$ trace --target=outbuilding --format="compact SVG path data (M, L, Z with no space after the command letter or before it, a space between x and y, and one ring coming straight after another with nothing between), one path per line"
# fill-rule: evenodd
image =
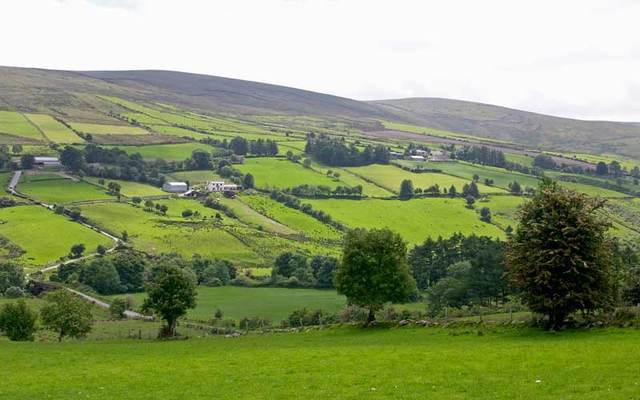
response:
M186 182L167 182L163 184L163 190L167 192L174 193L183 193L188 191L188 186Z
M35 157L34 158L34 165L41 166L60 166L61 164L58 158L56 157L41 156L37 156Z

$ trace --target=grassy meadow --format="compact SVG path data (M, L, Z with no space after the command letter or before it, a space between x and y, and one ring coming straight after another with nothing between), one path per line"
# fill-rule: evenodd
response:
M85 133L88 133L94 135L145 135L149 133L142 128L128 125L116 125L100 124L76 122L68 122L75 130Z
M39 398L91 398L140 399L175 398L210 399L213 392L217 398L329 398L352 399L360 398L515 399L634 399L638 393L640 370L636 359L640 346L640 333L635 330L614 329L554 334L525 329L487 332L480 336L475 329L455 331L435 328L369 329L347 327L295 334L250 335L236 339L214 338L167 342L130 340L98 342L70 342L58 344L0 342L0 363L12 367L0 369L0 397L17 400Z
M68 254L72 244L84 243L88 252L93 252L97 246L101 244L108 247L113 243L110 239L78 223L74 222L63 216L58 215L40 206L22 206L0 209L0 234L8 239L15 245L21 248L25 252L18 260L28 266L39 266L51 263Z
M405 201L397 200L380 200L376 199L362 200L343 200L339 199L313 200L306 201L316 209L325 211L336 220L341 222L352 228L360 227L369 228L382 228L387 227L401 234L403 238L411 244L421 243L428 237L436 238L439 236L448 237L457 232L504 238L504 233L497 226L480 221L476 211L466 208L464 200L460 199L438 198L424 198Z
M56 143L64 144L77 143L82 143L85 141L78 136L70 129L50 116L43 114L26 114L27 118L41 130L49 141Z
M18 186L18 191L40 201L51 204L58 204L92 200L109 199L115 198L107 194L105 190L85 182L78 180L73 180L56 174L48 173L39 173L37 174L23 174Z
M41 133L25 116L20 113L8 111L0 111L0 133L3 133L28 139L40 140L44 140L44 139Z
M251 173L254 177L256 187L265 189L294 187L303 184L328 186L334 188L342 184L340 182L332 179L323 174L304 167L300 164L295 163L283 158L247 158L243 164L234 166L244 174Z
M128 197L132 197L137 196L142 197L153 196L168 195L161 188L142 183L132 181L128 181L112 179L105 179L104 185L99 184L99 178L93 177L83 177L84 180L95 185L99 185L104 188L104 190L108 190L107 187L110 182L118 183L121 187L121 194Z
M129 154L133 154L138 153L145 159L151 160L162 159L166 161L182 161L190 157L195 150L201 150L210 153L217 150L214 148L205 144L195 143L181 143L179 144L167 144L155 145L133 146L119 146L119 148Z
M467 180L454 176L434 172L416 173L407 171L392 165L387 165L373 164L369 166L345 168L350 172L357 175L374 182L378 185L397 193L403 180L408 179L412 181L414 188L426 189L437 184L441 190L448 189L452 186L456 187L458 194L462 191L463 186L470 183L471 179ZM478 187L481 193L505 193L503 189L478 183Z

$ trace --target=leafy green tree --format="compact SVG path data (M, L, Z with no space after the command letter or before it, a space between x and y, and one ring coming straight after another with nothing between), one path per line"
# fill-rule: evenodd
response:
M91 287L100 294L107 295L119 293L123 291L123 290L119 275L114 265L110 260L103 258L97 258L83 267L80 272L79 281Z
M518 195L522 194L522 189L520 184L516 181L513 182L508 184L509 191L513 194Z
M23 169L32 169L34 165L35 161L35 157L30 154L26 154L21 156L20 162L22 170Z
M96 253L102 256L106 254L107 250L105 246L101 245L98 245L96 248Z
M402 200L407 200L413 197L414 193L414 189L413 184L411 180L406 179L401 182L399 197Z
M151 280L146 286L147 297L143 304L143 310L147 311L151 311L160 316L166 322L159 334L163 337L170 337L174 336L178 318L186 314L187 310L195 307L197 294L196 287L194 280L191 276L182 269L174 265L166 264L161 264L155 268L152 272Z
M385 303L390 302L399 303L408 301L416 288L416 284L409 271L406 259L406 244L399 235L388 229L368 230L359 228L348 232L345 236L342 261L337 270L335 282L338 293L345 295L350 303L369 309L368 320L369 324L375 320L375 312L383 307Z
M596 168L596 174L601 175L606 175L610 172L606 163L602 161L601 161L597 163Z
M489 208L487 207L483 207L480 211L480 218L483 222L490 223L491 223L491 212Z
M12 153L14 154L18 154L22 152L23 150L23 146L20 144L13 144L12 147Z
M43 326L53 331L58 333L58 340L61 341L66 336L74 338L80 338L86 336L91 330L93 322L93 317L91 311L91 305L72 294L68 290L61 289L47 295L45 298L49 303L41 309L41 317Z
M79 149L67 145L61 153L60 158L60 162L67 168L74 172L77 172L81 170L85 167L85 160L83 152Z
M74 258L80 258L86 249L84 244L80 243L81 244L76 244L72 246L70 250L70 255Z
M11 287L18 287L22 288L24 286L25 282L24 283L25 278L24 273L22 267L14 263L10 262L0 263L0 295L4 295L6 290Z
M562 329L566 317L576 311L590 312L607 307L610 303L612 291L610 267L611 255L611 245L606 233L611 224L600 213L605 202L561 187L554 182L545 179L531 201L525 204L520 211L520 221L517 229L508 242L507 261L509 275L517 287L521 289L523 301L532 311L547 315L549 329Z
M125 299L120 298L116 298L112 300L112 301L109 307L109 311L110 315L113 319L120 320L126 317L125 313L127 309L127 303Z
M10 303L4 304L0 310L0 331L3 331L11 341L33 341L36 329L37 313L31 310L27 305L24 300L20 300L15 304Z
M469 184L465 184L463 188L462 193L463 197L472 197L476 199L480 197L480 194L479 189L476 182L472 180Z
M248 141L244 138L237 136L239 137L235 137L229 142L229 146L233 153L237 155L246 155L248 152L249 146Z
M132 198L132 202L137 206L139 206L141 204L142 200L142 199L143 198L136 196Z
M248 173L244 176L243 181L243 188L246 189L253 189L255 184L253 175L249 173Z
M192 154L191 159L193 163L193 168L195 169L202 170L211 169L212 163L211 154L207 152L200 150L194 150Z
M457 193L457 190L455 186L453 185L452 184L448 191L449 198L450 197L456 197Z

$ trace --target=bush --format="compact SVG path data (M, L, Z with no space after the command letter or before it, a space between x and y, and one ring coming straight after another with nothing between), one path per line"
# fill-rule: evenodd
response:
M287 325L292 327L313 326L334 323L337 319L335 315L327 313L321 310L310 311L305 308L296 310L291 313L286 321L282 321Z
M10 298L14 299L16 298L20 298L24 296L24 291L20 287L12 286L7 289L4 294L6 298Z
M239 325L239 329L250 330L256 329L271 328L271 321L260 317L246 317L241 319Z
M344 323L357 322L363 322L367 321L368 316L368 312L366 309L353 305L348 305L340 311L339 316L340 321Z
M24 300L21 300L13 304L5 304L0 311L0 330L4 332L11 341L30 341L34 340L34 333L36 330L36 326L37 314L28 307Z

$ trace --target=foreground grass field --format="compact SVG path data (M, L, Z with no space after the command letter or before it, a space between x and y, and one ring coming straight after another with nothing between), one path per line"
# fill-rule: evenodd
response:
M18 186L18 190L32 198L41 201L52 204L66 203L91 200L110 199L115 198L107 194L105 190L98 187L82 181L69 179L56 174L44 173L33 174L35 175L24 174Z
M605 330L554 334L533 330L510 330L477 336L475 328L465 332L431 328L379 329L337 328L317 332L293 334L253 335L235 339L215 338L168 342L127 340L100 342L72 342L57 344L0 342L0 363L11 367L0 369L0 397L15 400L42 398L59 399L82 398L137 399L179 398L186 399L225 399L324 398L347 399L374 398L387 399L636 399L640 390L640 367L636 359L640 346L640 333L636 330Z

